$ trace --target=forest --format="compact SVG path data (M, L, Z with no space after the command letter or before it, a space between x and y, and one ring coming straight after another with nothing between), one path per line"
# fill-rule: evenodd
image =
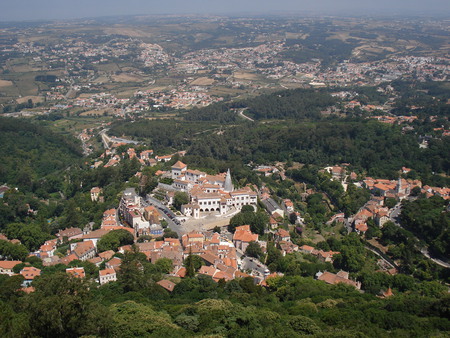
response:
M0 173L1 181L16 185L20 188L28 190L33 185L38 183L39 179L56 171L65 169L82 158L82 154L79 141L74 138L65 137L52 131L48 128L26 120L21 120L0 117L0 142L2 149L0 156Z
M352 337L445 336L450 329L449 314L449 297L444 287L435 282L417 282L405 276L391 281L396 294L398 289L410 291L384 299L369 293L361 293L351 287L341 284L333 286L293 273L268 279L266 287L255 285L251 278L236 279L228 282L221 281L217 283L207 276L188 277L179 282L170 293L157 284L165 270L165 264L150 264L145 256L137 251L125 253L117 281L98 287L91 284L88 280L78 279L61 272L64 267L56 266L34 282L35 292L26 295L20 289L21 277L0 276L0 334L5 337L22 336L55 337L63 335L67 337L90 336L117 337L178 337L210 335L236 337L246 336L251 337L298 337L308 335L320 337ZM377 283L377 276L365 276L366 285Z

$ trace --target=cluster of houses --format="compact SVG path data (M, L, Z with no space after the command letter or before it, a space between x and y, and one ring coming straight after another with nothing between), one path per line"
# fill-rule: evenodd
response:
M131 226L134 231L134 235L137 237L144 235L159 237L163 235L163 228L161 224L163 218L159 211L154 206L150 205L147 206L143 204L141 197L137 194L134 188L127 188L124 192L120 201L118 211L124 222Z
M181 212L186 216L198 219L205 213L216 213L223 216L233 210L237 211L241 210L243 206L250 205L256 208L257 202L257 193L249 187L245 187L241 189L235 190L232 181L230 171L216 175L208 175L207 173L197 170L188 169L187 165L178 160L171 168L171 177L173 180L172 186L158 185L162 189L185 192L189 195L190 203L181 206Z

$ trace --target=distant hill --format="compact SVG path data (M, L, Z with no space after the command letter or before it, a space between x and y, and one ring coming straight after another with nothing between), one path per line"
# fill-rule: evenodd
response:
M31 183L50 174L67 167L82 156L81 149L78 142L75 138L66 137L55 133L46 127L32 123L27 120L0 117L0 183L7 183L12 185L16 185L26 190L30 189Z

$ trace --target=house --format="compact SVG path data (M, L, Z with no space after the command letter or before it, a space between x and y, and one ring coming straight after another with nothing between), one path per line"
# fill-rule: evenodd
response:
M359 223L355 225L355 231L359 234L365 234L365 233L368 229L368 225L365 223Z
M103 261L100 257L96 256L98 257L95 257L87 260L91 263L98 267L100 266Z
M342 283L353 286L357 289L361 289L361 283L349 279L349 273L341 270L336 274L327 271L323 272L318 272L315 277L319 280L323 281L328 284L335 284Z
M294 212L294 206L293 202L289 199L284 199L283 201L283 205L287 212L289 214L293 212Z
M67 268L65 272L72 276L76 278L85 278L85 271L83 267L75 267L71 268Z
M35 277L40 276L41 272L41 270L37 268L30 266L25 266L20 272L20 276L21 274L24 278L24 280L22 284L23 287L28 287L32 283L35 278Z
M105 264L106 268L111 268L117 271L119 269L122 262L121 262L122 260L121 259L117 257L114 257Z
M21 264L23 262L19 261L0 261L0 274L5 274L10 276L14 275L13 269L17 264Z
M165 289L170 292L172 292L176 284L168 280L162 280L156 283Z
M94 245L96 247L99 240L110 231L109 229L101 228L102 229L95 230L83 235L81 238L86 242L87 241L91 241Z
M314 247L306 245L303 245L299 247L300 251L300 252L309 254L313 254L313 253L315 249Z
M71 250L74 255L81 261L85 261L94 257L95 257L96 253L96 248L93 241L89 240L90 241L87 241L76 243L71 244Z
M93 187L90 191L91 201L95 201L94 202L98 201L101 193L102 193L102 189L98 187Z
M299 250L298 246L293 243L289 241L280 241L279 240L278 245L280 248L282 255L284 256L287 254L291 253L296 252Z
M82 230L78 228L73 227L71 228L67 228L64 230L60 230L56 235L58 239L59 243L63 243L65 241L69 241L75 239L81 238L83 234Z
M284 217L284 212L280 206L271 198L268 198L262 201L270 215L277 213L282 217Z
M117 281L117 276L116 271L112 268L107 268L103 270L100 270L99 273L99 281L100 285L102 285L113 281Z
M73 253L72 253L68 255L62 258L61 257L60 263L66 265L68 265L71 261L78 260L78 257Z
M101 226L102 228L108 226L116 226L118 225L117 216L117 210L113 208L106 210L103 214L102 222Z
M284 229L279 229L275 234L275 240L278 241L290 242L291 240L289 232Z
M184 173L187 169L187 165L180 161L177 161L171 168L171 174L172 179L176 179L183 175Z
M233 236L233 242L236 248L242 250L240 251L245 251L247 247L251 241L258 241L258 234L253 234L250 229L250 225L245 225L237 227L236 226L236 230Z
M102 252L97 255L103 260L101 261L106 261L110 259L114 256L115 252L112 250L109 250Z

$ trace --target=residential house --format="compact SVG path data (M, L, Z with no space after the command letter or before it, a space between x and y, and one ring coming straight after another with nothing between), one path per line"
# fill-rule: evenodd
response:
M323 272L319 272L315 275L317 279L323 281L328 284L335 284L342 283L353 286L357 289L361 289L361 283L349 279L349 273L341 270L336 274L329 272L326 271L322 273Z
M171 281L167 280L162 280L156 283L165 289L170 292L172 292L176 284Z
M83 234L82 230L78 228L72 227L70 228L66 228L65 230L61 230L56 234L59 243L63 243L65 241L72 241L70 240L81 238Z
M99 201L101 193L102 193L102 189L98 187L93 187L90 191L91 201L95 201L93 202Z
M270 215L272 215L276 213L280 215L282 217L284 217L284 212L280 206L271 198L268 198L262 201Z
M75 267L71 268L67 268L65 272L72 276L76 278L81 278L81 279L85 278L85 271L83 267Z
M76 243L71 244L71 250L74 255L81 261L85 261L94 257L95 257L96 253L96 247L93 241L91 240L90 240L82 242Z
M100 270L99 273L99 281L100 285L104 285L105 284L113 281L117 281L117 276L116 271L112 268L107 268L103 270Z
M236 227L235 234L234 232L233 238L233 242L236 248L239 249L244 252L251 241L253 241L257 242L258 240L258 234L253 234L250 229L250 225L244 225L242 226Z
M0 274L5 274L10 276L14 275L13 269L14 267L15 266L22 263L21 261L0 261Z
M20 273L24 278L24 280L22 284L23 287L28 287L32 283L35 278L35 277L40 276L41 272L41 270L37 268L30 266L25 266L20 272Z

